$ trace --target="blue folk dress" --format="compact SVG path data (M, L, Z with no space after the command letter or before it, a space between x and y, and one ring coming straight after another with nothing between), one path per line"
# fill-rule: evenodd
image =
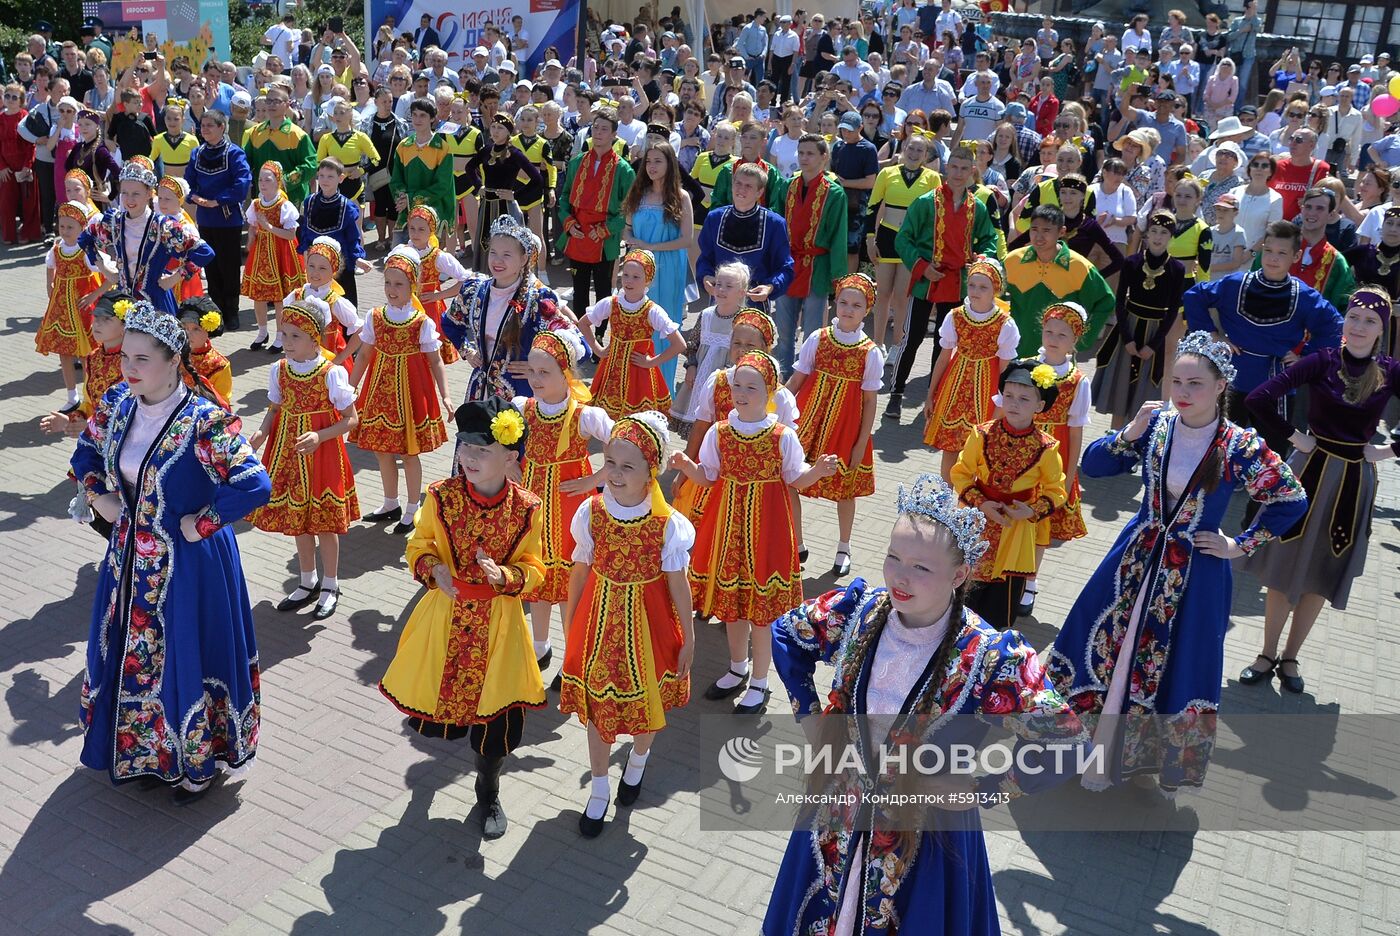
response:
M648 290L649 297L660 306L679 327L685 318L687 302L698 298L699 294L690 271L688 251L684 249L652 251L656 262L656 275ZM638 240L647 243L663 243L680 238L680 225L667 219L662 206L642 203L631 218L632 232ZM676 389L677 358L672 358L660 367L668 389L674 394ZM666 336L654 332L653 341L658 353L666 346Z
M1179 415L1163 410L1135 442L1124 439L1121 429L1093 442L1082 455L1081 472L1090 479L1140 471L1145 489L1139 511L1123 530L1076 600L1051 650L1047 666L1057 690L1081 716L1094 716L1106 710L1125 716L1118 752L1110 756L1108 781L1115 784L1135 774L1157 774L1163 791L1203 784L1214 740L1213 718L1221 695L1224 643L1232 602L1232 572L1229 560L1210 556L1193 547L1195 533L1218 530L1234 493L1241 488L1262 507L1251 526L1234 539L1248 555L1291 528L1306 512L1306 493L1289 468L1254 431L1221 419L1211 444L1223 451L1222 477L1210 491L1203 457L1177 500L1171 503L1166 484ZM1130 673L1122 685L1126 698L1107 698L1125 637L1136 623Z
M153 208L142 220L132 219L125 209L118 207L94 218L80 236L78 242L94 265L98 262L98 250L107 253L115 263L118 275L117 289L139 299L145 299L158 309L175 315L178 304L173 291L161 287L159 280L166 275L171 260L180 260L186 279L194 276L213 259L214 251L178 218L161 214ZM129 223L144 226L136 252L129 251L126 234Z
M761 931L767 936L823 936L835 930L847 887L860 887L860 907L865 920L855 922L856 933L910 936L995 936L1000 932L993 886L978 810L940 813L939 828L909 836L880 829L899 827L878 813L863 817L874 832L852 831L857 824L849 806L822 805L791 834ZM1080 745L1088 739L1081 725L1049 682L1034 650L1016 630L997 631L964 607L944 669L936 673L936 655L928 661L899 713L921 718L916 738L906 735L904 741L979 744L991 724L1001 723L1023 735L1028 724L1038 728L1038 738ZM896 714L867 712L866 701L877 644L889 618L890 602L886 588L870 588L858 578L845 588L808 601L772 626L773 660L799 718L817 712L839 715ZM1048 788L1069 778L1027 750L1019 761L1040 771L1035 774L991 774L978 779L977 791L1015 796ZM813 679L817 662L834 663L835 677L828 705L823 711ZM855 738L863 764L878 762L863 734ZM859 853L862 866L850 867Z
M269 500L271 482L241 431L241 422L222 408L181 387L182 400L172 410L143 459L137 485L126 487L119 468L122 447L140 404L124 381L106 392L80 441L70 464L90 498L117 491L124 501L99 572L79 713L84 732L81 763L108 772L114 783L149 775L168 783L211 780L219 762L236 769L255 756L259 730L259 672L251 609L232 523ZM187 542L180 529L181 517L195 513L201 541Z
M461 285L459 297L452 301L442 319L442 330L445 338L462 353L472 350L482 356L482 366L474 370L469 379L465 401L481 401L494 394L509 402L516 397L533 395L527 379L510 375L505 369L507 364L526 361L535 335L544 330L573 330L574 326L559 310L560 303L555 293L532 274L528 273L509 301L509 306L494 335L487 336L487 321L493 281L490 275L472 275ZM519 322L518 342L508 345L500 339L513 319ZM489 343L491 351L488 359L486 352Z

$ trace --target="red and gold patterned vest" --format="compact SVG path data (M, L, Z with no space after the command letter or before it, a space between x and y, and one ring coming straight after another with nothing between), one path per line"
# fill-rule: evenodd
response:
M401 324L395 323L388 319L384 307L377 307L372 311L373 320L374 347L378 353L390 356L402 357L421 352L419 333L426 314L418 310L407 322Z
M853 345L846 345L835 339L834 326L828 326L820 331L815 356L815 371L843 381L863 381L868 353L872 345L871 339L863 334L860 341Z
M530 399L525 406L524 417L528 430L525 452L526 461L538 465L578 461L589 457L588 440L582 435L580 427L582 405L576 405L571 414L567 409L552 417L544 414L539 408L537 399ZM560 436L568 420L570 442L562 455L556 454Z
M592 569L599 577L616 584L644 584L662 576L661 562L664 533L668 518L651 514L639 519L627 522L615 520L608 511L601 495L596 495L590 501L590 530L594 545Z

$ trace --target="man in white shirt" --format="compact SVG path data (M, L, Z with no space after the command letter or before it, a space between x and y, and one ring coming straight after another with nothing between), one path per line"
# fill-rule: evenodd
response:
M536 87L547 89L554 101L562 103L566 85L562 82L563 70L562 63L556 59L550 59L545 63L542 80Z
M951 84L945 80L938 78L939 66L937 62L930 61L925 63L922 69L922 80L906 88L902 93L897 106L907 112L918 109L930 115L939 108L953 114L956 109L956 102Z
M846 45L842 52L842 61L831 69L832 73L851 84L852 88L859 88L861 76L866 73L873 73L873 70L869 64L861 60L854 45Z
M991 79L987 76L978 74L975 78L976 96L964 100L959 111L958 139L983 142L990 140L997 124L1001 119L1005 110L1005 104L993 96Z
M292 63L296 61L295 55L300 39L300 30L295 28L295 16L288 12L280 21L267 29L263 37L262 44L270 50L271 54L276 55L285 63Z
M1344 85L1338 89L1338 104L1333 110L1327 122L1327 130L1331 131L1329 142L1339 139L1345 140L1347 145L1345 168L1347 172L1355 171L1361 148L1361 141L1363 126L1363 113L1353 106L1354 92L1350 86Z
M995 95L1000 87L1000 78L992 71L990 55L984 51L978 51L974 59L974 72L968 76L959 92L959 97L965 99L970 98L976 95L976 80L980 77L989 77L991 81L991 94Z
M488 56L490 67L500 70L502 63L508 59L508 52L500 30L493 25L487 25L484 29L484 43L488 50Z
M646 123L635 118L635 102L629 93L620 94L617 105L618 123L616 130L616 136L624 141L630 149L638 146L646 135L647 129Z

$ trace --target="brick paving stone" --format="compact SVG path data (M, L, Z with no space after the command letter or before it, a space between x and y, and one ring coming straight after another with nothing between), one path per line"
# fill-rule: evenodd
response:
M502 841L483 843L475 827L472 761L463 747L410 736L374 687L391 657L417 588L404 568L402 540L379 528L357 527L343 539L340 614L324 623L271 610L295 575L291 541L240 526L239 542L253 600L264 677L262 750L251 778L183 811L172 808L163 794L111 788L103 775L77 767L76 709L100 542L67 519L69 443L40 435L36 419L63 400L56 362L34 353L33 338L43 306L43 260L36 250L0 251L0 623L0 933L366 933L754 933L758 928L786 839L778 833L704 831L695 779L667 755L702 742L695 716L713 711L697 698L660 737L641 802L613 818L601 839L586 843L575 832L588 775L584 730L554 711L531 713L526 746L508 765L502 784L512 829ZM1270 830L1253 833L987 833L1004 931L1021 935L1400 933L1400 833L1294 833ZM1400 662L1400 473L1384 465L1368 567L1345 614L1325 609L1306 650L1307 696L1283 698L1276 688L1226 686L1225 706L1235 711L1400 713L1400 686L1386 677ZM1049 553L1035 619L1022 623L1032 644L1047 646L1086 578L1137 503L1135 478L1088 481L1084 495L1091 536ZM863 501L853 541L853 572L877 578L898 485L937 464L919 445L913 400L926 389L927 359L917 366L903 427L877 427L877 496ZM246 351L247 331L215 341L234 360L236 410L253 427L261 420L271 356ZM1262 628L1262 596L1250 576L1239 574L1224 671L1231 675L1253 658ZM808 594L828 588L836 525L831 505L807 503ZM695 681L701 686L723 666L722 630L700 624ZM371 507L382 494L372 458L353 452L361 503ZM364 307L383 299L378 273L359 279ZM424 458L427 480L447 473L447 448ZM1221 788L1206 796L1250 796L1245 789ZM626 754L620 748L612 759L614 784ZM449 372L457 396L466 372ZM772 712L787 711L779 690Z

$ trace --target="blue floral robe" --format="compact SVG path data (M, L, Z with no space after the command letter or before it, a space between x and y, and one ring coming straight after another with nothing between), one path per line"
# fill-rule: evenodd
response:
M1176 506L1166 509L1166 478L1176 414L1160 411L1144 434L1131 443L1114 431L1087 446L1080 465L1085 477L1107 477L1132 471L1139 463L1145 489L1138 514L1128 523L1083 589L1049 653L1048 670L1058 690L1078 713L1091 715L1102 711L1118 655L1143 581L1149 581L1126 698L1120 710L1126 722L1121 758L1110 758L1111 777L1115 782L1135 773L1159 773L1164 789L1202 784L1213 745L1213 714L1218 710L1223 672L1223 648L1232 602L1232 574L1229 560L1206 555L1192 547L1195 532L1218 530L1234 492L1242 488L1262 506L1252 526L1235 538L1247 556L1288 529L1306 512L1306 494L1286 463L1264 444L1258 433L1222 419L1215 441L1225 455L1222 477L1213 491L1205 491L1199 467ZM1134 716L1181 716L1171 720Z
M910 848L875 814L869 826L875 832L855 832L851 806L823 806L790 837L762 929L765 936L822 936L834 930L846 886L862 887L864 928L857 922L856 933L910 936L992 936L1000 932L992 881L978 811L943 812L940 830L917 833ZM1045 676L1035 651L1016 630L997 631L965 607L946 669L936 674L931 659L902 712L928 713L927 727L920 726L918 737L946 743L955 732L957 742L976 745L988 729L974 718L952 720L953 715L976 716L990 724L1002 723L1018 735L1083 743L1087 734ZM883 625L888 600L886 588L869 589L859 577L844 589L811 600L778 620L772 627L773 659L798 717L823 711L813 679L817 662L834 662L836 676L825 713L863 715L877 637L862 658L858 645L862 636ZM976 789L987 793L1002 792L1011 797L1047 788L1069 777L1028 755L1023 762L1041 767L1038 775L1003 774L980 777ZM876 763L879 757L866 754L864 737L856 735L863 763ZM850 868L860 842L866 842L860 871Z
M107 253L113 260L118 272L117 289L139 299L145 299L158 309L176 314L178 303L172 291L162 288L159 283L172 260L180 260L186 279L194 276L213 259L214 252L197 234L194 227L184 225L181 219L161 214L153 208L146 220L146 227L137 256L128 256L124 233L129 217L125 209L118 207L92 219L77 241L93 264L98 262L98 250Z
M125 501L99 572L79 713L85 735L80 761L87 767L108 771L114 783L149 775L170 783L186 778L195 784L213 778L219 761L236 768L255 756L259 730L259 673L251 610L232 523L270 499L270 479L240 431L240 421L222 408L181 388L186 396L146 455L134 495L122 482L118 459L138 403L124 381L107 391L78 443L71 467L90 497L118 491ZM185 514L198 514L199 543L186 542L179 525Z
M491 359L483 361L483 366L474 370L469 380L465 401L481 401L493 394L509 401L516 396L533 396L527 379L509 375L505 369L507 364L526 361L535 335L544 330L574 330L574 325L559 312L560 303L555 292L530 274L528 284L519 288L493 340ZM474 275L462 283L458 299L453 300L442 318L444 337L462 353L470 349L483 356L487 344L486 321L492 278L487 275ZM505 346L499 339L512 315L520 318L519 348Z

